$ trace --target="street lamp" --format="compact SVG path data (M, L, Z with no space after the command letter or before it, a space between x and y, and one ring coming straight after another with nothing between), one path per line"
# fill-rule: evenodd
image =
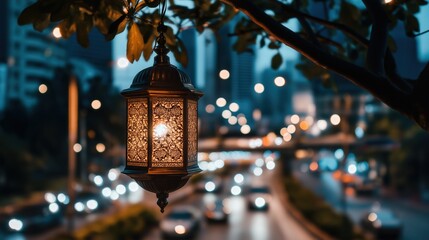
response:
M185 185L190 176L200 171L197 161L198 127L197 103L202 94L194 88L188 75L171 64L167 55L168 50L165 46L165 40L164 33L166 29L162 22L158 28L159 36L157 40L157 46L154 50L157 54L154 65L139 72L135 77L130 87L122 92L127 101L127 129L126 166L123 172L135 180L142 188L155 193L158 199L157 203L163 213L167 203L169 193L178 189Z

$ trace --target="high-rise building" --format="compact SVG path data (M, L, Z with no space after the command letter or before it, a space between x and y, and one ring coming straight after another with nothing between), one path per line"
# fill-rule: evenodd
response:
M79 45L76 38L76 35L73 35L70 39L66 40L65 46L67 50L67 55L71 58L78 58L87 62L99 71L99 75L103 78L102 79L111 84L113 83L112 70L113 63L112 62L112 41L106 41L103 35L97 30L93 29L89 34L90 44L87 48L85 48Z
M58 43L56 39L47 32L38 32L33 29L31 25L22 26L18 26L17 19L21 11L32 2L25 0L17 0L15 1L5 1L0 11L0 33L2 37L0 47L0 62L7 65L7 80L5 86L6 90L5 101L7 102L11 99L18 99L28 108L32 107L36 102L36 97L38 93L38 88L40 84L51 79L54 74L54 68L65 66L66 52L64 46Z

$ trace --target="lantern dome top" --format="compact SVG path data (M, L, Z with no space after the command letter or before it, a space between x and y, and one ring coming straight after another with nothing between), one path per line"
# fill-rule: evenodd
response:
M172 65L168 62L169 63L155 63L154 66L144 69L137 74L134 78L132 83L130 89L148 90L152 89L175 90L195 90L194 86L192 85L190 77L183 71Z

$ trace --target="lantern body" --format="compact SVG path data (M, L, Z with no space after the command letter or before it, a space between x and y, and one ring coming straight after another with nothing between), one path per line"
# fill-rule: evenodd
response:
M187 74L173 66L167 61L155 62L154 66L143 70L136 75L130 88L122 91L122 95L126 97L127 105L127 121L126 166L123 172L133 178L143 188L157 194L158 198L166 198L169 192L176 190L184 185L190 176L200 171L197 161L198 135L198 126L197 103L202 94L193 87Z
M127 148L126 163L127 169L144 169L150 174L170 174L174 173L179 174L187 174L197 163L197 137L198 133L197 120L197 101L195 100L178 97L164 96L157 95L152 97L144 97L128 98L127 103L128 116L127 123Z

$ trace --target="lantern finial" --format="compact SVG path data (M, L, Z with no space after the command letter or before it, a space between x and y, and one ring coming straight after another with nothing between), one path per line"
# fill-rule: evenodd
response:
M166 41L164 34L166 32L167 28L164 24L162 20L157 28L159 35L157 38L156 42L156 46L154 49L154 50L157 54L157 56L155 56L154 63L154 65L163 64L168 64L170 63L169 58L167 55L169 51L169 49L165 47Z
M157 204L160 208L161 213L164 213L164 208L168 205L168 201L167 199L169 195L170 194L163 192L159 193L157 193L156 196L158 199Z

